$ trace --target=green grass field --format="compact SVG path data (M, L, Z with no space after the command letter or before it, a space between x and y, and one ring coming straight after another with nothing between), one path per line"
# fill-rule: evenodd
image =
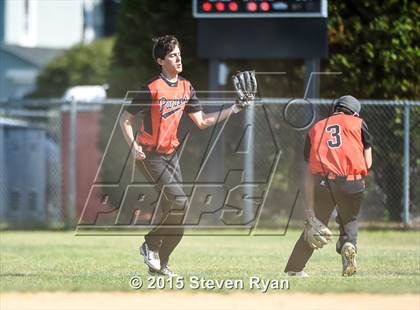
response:
M138 246L144 237L138 236L75 236L73 232L20 232L2 231L0 235L0 291L132 291L128 283L131 275L138 274L144 278L147 276L146 269L138 252ZM416 231L361 231L359 241L359 270L355 277L349 278L341 278L341 258L335 253L333 244L315 253L306 270L312 277L304 279L290 278L290 291L302 291L320 293L348 292L383 293L420 293L420 233ZM288 232L287 236L185 236L179 247L175 252L171 261L171 267L186 278L194 275L212 279L243 279L247 282L250 276L258 276L264 279L287 279L282 272L289 254L300 232L295 230ZM211 292L227 292L222 290L211 290Z

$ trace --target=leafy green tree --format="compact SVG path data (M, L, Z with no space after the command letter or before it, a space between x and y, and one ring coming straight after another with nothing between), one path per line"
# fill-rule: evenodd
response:
M419 46L420 38L418 34L420 30L420 8L417 2L408 0L400 1L393 0L383 1L376 0L372 1L355 1L351 2L335 1L329 2L329 40L330 56L326 62L326 67L332 71L339 71L343 72L342 78L334 82L334 86L344 90L348 89L361 98L384 99L412 99L419 98L420 92L419 62L420 50ZM328 94L329 85L325 85L324 94Z
M111 60L112 50L114 39L105 39L99 40L87 45L81 44L75 46L66 51L65 53L51 62L40 74L37 79L37 84L36 91L30 97L61 97L67 88L76 85L99 85L108 83L109 71Z

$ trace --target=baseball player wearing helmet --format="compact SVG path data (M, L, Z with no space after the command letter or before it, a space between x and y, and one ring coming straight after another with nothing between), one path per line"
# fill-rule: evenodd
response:
M305 159L308 163L308 170L305 187L306 221L305 229L295 246L285 268L286 274L294 276L309 276L303 270L315 249L321 248L331 240L331 232L327 226L334 208L337 212L336 220L339 225L340 236L336 244L336 252L342 256L343 269L342 276L352 276L357 270L356 262L358 225L357 218L360 208L365 187L364 178L372 164L372 145L371 138L365 123L359 116L361 105L357 99L348 95L339 98L334 106L332 115L316 123L308 132L304 152Z
M149 274L171 276L175 275L168 267L169 257L181 240L184 230L179 216L170 210L174 209L184 209L187 202L187 198L182 187L182 176L176 151L179 144L177 132L184 111L200 129L204 129L226 119L233 113L239 112L252 103L256 89L256 83L253 71L240 72L235 78L249 83L234 85L237 92L236 103L231 107L218 112L210 113L204 113L195 91L190 82L179 75L183 71L181 52L181 48L177 38L171 35L165 35L154 40L153 57L161 69L159 74L150 80L134 98L131 103L121 115L120 124L126 141L132 148L132 154L136 161L136 166L149 181L155 184L155 190L162 195L163 200L158 207L162 209L162 216L159 225L151 230L145 237L145 241L140 247L140 253L149 269ZM142 121L136 138L134 134L134 123L137 115L141 116Z

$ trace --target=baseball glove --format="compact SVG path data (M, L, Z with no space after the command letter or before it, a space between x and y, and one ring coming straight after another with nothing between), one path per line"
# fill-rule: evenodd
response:
M311 217L307 219L305 224L304 237L305 241L308 243L311 248L316 249L322 248L325 245L332 239L332 234L330 230L321 222L315 217Z
M235 108L239 111L249 106L254 104L255 97L257 93L257 82L255 76L255 71L246 71L238 72L232 76L233 83L236 93L236 101Z

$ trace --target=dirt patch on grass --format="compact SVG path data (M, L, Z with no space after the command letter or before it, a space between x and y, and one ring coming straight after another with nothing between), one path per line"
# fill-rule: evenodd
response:
M138 292L129 293L117 292L98 292L86 293L78 292L72 293L62 292L46 293L0 293L0 309L4 310L31 309L55 310L60 309L98 309L102 310L119 309L151 309L155 310L168 309L174 310L179 309L220 309L312 309L321 309L325 310L334 309L344 310L349 309L379 309L383 310L392 309L420 309L420 296L413 294L397 295L363 294L326 294L288 293L284 292L276 294L250 293L217 294L205 293L163 292L150 293Z

